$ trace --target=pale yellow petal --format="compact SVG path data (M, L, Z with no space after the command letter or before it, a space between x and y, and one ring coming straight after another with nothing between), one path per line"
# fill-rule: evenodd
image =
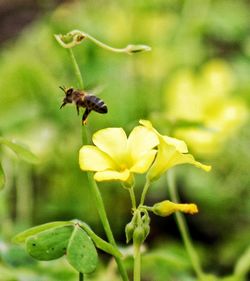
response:
M144 155L151 151L154 147L158 145L159 142L157 137L156 134L147 128L142 126L138 126L133 129L128 138L128 152L131 157L132 161L132 165L140 160L141 157L144 157Z
M166 141L165 142L176 147L177 150L183 153L187 153L188 151L188 150L187 146L185 142L181 140L167 136L164 136L162 135L153 127L151 122L147 120L140 120L139 123L153 132L160 138L162 138Z
M193 156L190 154L183 154L178 151L174 146L168 144L162 139L161 139L156 159L149 171L148 176L150 180L154 180L158 178L166 171L172 167L177 165L184 164L191 164L206 171L210 171L211 167L203 164L195 160Z
M79 161L80 167L82 170L89 171L102 171L108 169L115 169L116 165L114 161L105 153L97 148L97 147L89 145L86 145L81 148L79 152Z
M108 129L103 129L96 132L93 136L93 141L96 146L101 150L106 153L112 158L116 161L117 164L121 162L124 162L124 158L126 154L127 142L127 138L126 134L122 128L106 128Z
M116 171L112 170L108 170L106 171L102 171L95 173L94 178L97 181L121 181L125 182L125 181L129 180L130 176L130 172L129 170L125 170L121 172Z
M150 150L135 163L130 169L131 172L138 173L145 173L150 167L154 159L157 152L156 150Z
M190 164L202 169L208 172L209 171L211 170L211 166L205 165L195 160L193 156L190 154L182 154L178 152L176 152L172 157L169 162L167 166L166 164L166 170L174 166L182 164Z
M152 130L155 130L153 127L151 122L150 121L141 119L140 121L139 119L139 123L145 127Z
M166 143L170 144L171 145L175 146L175 147L179 152L183 153L187 153L188 151L188 149L186 143L184 141L174 138L166 136L163 136L164 139Z
M200 168L207 172L209 172L211 170L211 166L210 165L206 165L199 162L195 160L193 156L190 154L179 154L174 160L173 158L172 166L178 165L181 164L191 164L197 167L198 168Z
M149 170L148 174L148 178L152 181L158 179L167 169L168 165L170 161L177 151L174 146L170 145L161 140L158 148L158 152L155 160L153 164Z

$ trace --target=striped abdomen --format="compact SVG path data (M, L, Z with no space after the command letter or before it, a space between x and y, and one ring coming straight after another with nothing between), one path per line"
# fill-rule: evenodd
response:
M84 98L84 103L85 107L91 110L93 110L99 113L107 113L108 111L108 109L104 101L97 97L93 95L86 95Z

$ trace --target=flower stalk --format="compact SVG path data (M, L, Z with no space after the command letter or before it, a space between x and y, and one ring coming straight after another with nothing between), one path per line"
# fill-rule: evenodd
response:
M83 80L80 69L75 57L72 49L71 48L69 49L68 50L70 58L71 59L75 74L76 77L78 82L78 86L83 90L84 89L84 85Z
M134 243L134 281L140 281L141 279L141 256L140 251L141 245L139 244Z
M186 222L184 216L180 212L176 212L175 215L178 227L185 246L187 252L189 256L194 270L199 280L202 280L204 275L200 262L199 258L192 243ZM173 170L169 170L167 174L167 179L169 188L169 192L171 200L176 203L180 202L179 201L179 198L176 187L175 179L175 175Z
M132 188L129 188L129 192L131 200L132 208L134 211L136 208L136 200L134 191L134 187L130 187Z
M140 204L141 205L143 205L145 201L145 198L151 183L149 179L148 178L147 176L146 180L143 190L141 197Z
M94 181L92 173L88 172L87 175L88 176L88 180L91 191L94 196L98 212L100 218L106 234L109 242L115 247L117 248L117 247L111 228L109 223L104 205L100 191L95 181ZM79 85L82 90L84 87L84 85L82 77L79 66L76 60L72 49L70 47L68 50L78 82ZM128 281L128 276L121 258L115 257L116 262L123 281ZM86 139L88 144L90 142L89 138L89 134L86 127L82 126L82 137L83 137L83 132L85 130ZM83 281L84 279L83 273L79 273L79 281ZM84 143L84 138L81 139Z
M84 277L83 273L79 272L79 281L84 281Z
M73 48L75 46L79 45L82 41L87 39L91 41L98 46L106 50L117 53L124 53L131 54L140 52L151 51L151 47L150 47L146 45L136 45L130 44L123 48L115 48L102 42L101 41L86 33L78 30L73 30L68 33L64 35L58 34L55 35L55 38L60 45L64 48L69 49Z
M109 223L104 205L100 191L95 181L94 181L92 173L88 172L87 174L88 176L88 180L91 191L94 196L98 212L103 226L109 242L115 247L117 248L117 247L111 228ZM123 262L121 258L115 257L116 262L123 281L127 281L129 280Z

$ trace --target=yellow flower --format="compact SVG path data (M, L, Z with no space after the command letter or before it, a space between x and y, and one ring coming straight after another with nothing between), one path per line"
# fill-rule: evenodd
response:
M127 138L126 134L122 128L108 128L100 130L93 135L93 143L96 145L86 145L81 148L79 154L80 169L87 171L92 171L96 172L93 178L97 181L109 181L116 180L131 184L133 180L133 173L145 173L151 165L155 157L157 151L153 149L158 143L158 139L152 131L145 127L141 126L138 126L133 129L128 138Z
M194 159L194 158L191 154L187 154L188 150L185 142L180 140L159 134L156 129L154 129L150 121L144 120L140 120L140 124L141 124L150 130L155 133L159 140L158 151L156 158L153 164L149 170L147 175L150 181L156 180L166 171L172 167L177 165L184 164L191 164L208 172L211 168L211 166L204 165Z
M166 112L165 118L173 123L174 127L173 134L176 137L186 141L190 150L201 155L208 156L219 152L228 139L237 132L246 121L249 115L246 103L238 96L232 94L240 87L236 83L235 76L229 64L222 60L214 59L204 65L199 74L190 69L180 70L174 75L172 80L168 82L165 95ZM190 126L178 126L184 121L190 122Z
M177 211L183 212L184 213L193 214L198 213L198 210L197 205L192 203L190 204L184 203L186 204L175 203L168 200L167 200L154 204L154 207L153 205L152 210L156 215L163 216L163 217L168 216Z

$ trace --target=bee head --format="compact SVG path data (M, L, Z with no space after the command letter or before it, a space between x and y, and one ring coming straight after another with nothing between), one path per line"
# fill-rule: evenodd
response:
M64 87L60 86L59 88L63 90L65 94L65 98L63 99L63 103L60 108L61 108L67 104L68 103L72 103L73 99L73 93L74 89L73 88L69 88L67 89Z

